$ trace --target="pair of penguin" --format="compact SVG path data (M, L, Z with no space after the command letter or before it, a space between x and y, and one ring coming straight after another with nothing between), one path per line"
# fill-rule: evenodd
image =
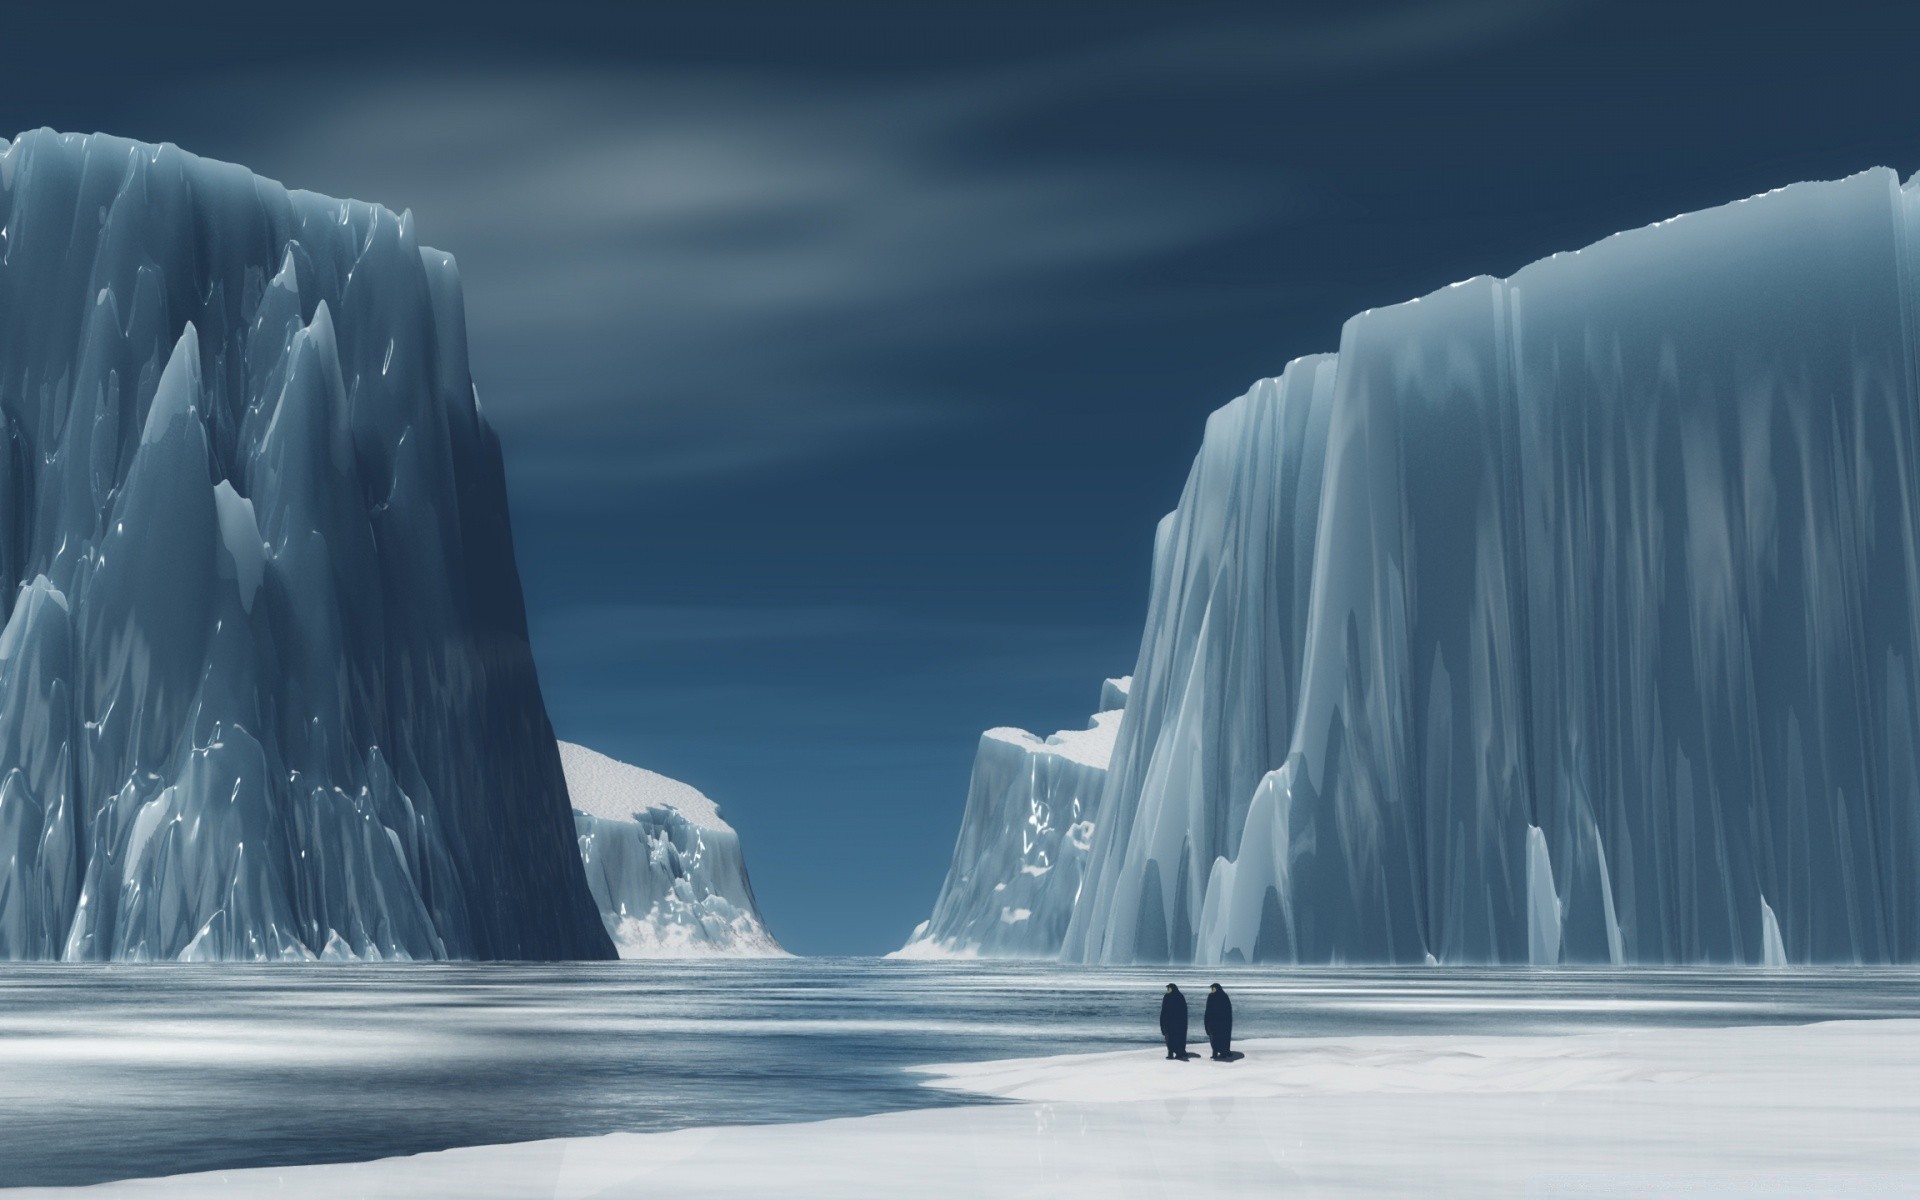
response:
M1230 998L1217 982L1210 987L1204 1012L1203 1025L1212 1050L1212 1058L1217 1060L1229 1057L1232 1028L1232 1008ZM1188 1014L1185 996L1175 984L1168 983L1161 1007L1160 1027L1167 1046L1167 1058L1187 1058Z

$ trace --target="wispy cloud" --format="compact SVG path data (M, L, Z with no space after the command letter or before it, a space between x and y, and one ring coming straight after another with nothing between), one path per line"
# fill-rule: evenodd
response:
M1064 106L1098 104L1119 92L1226 86L1266 104L1277 89L1451 52L1505 36L1569 7L1554 0L1464 0L1391 6L1327 21L1273 15L1195 23L931 74L827 76L720 67L571 71L525 65L278 70L270 91L328 98L268 124L252 114L259 77L212 79L179 99L217 152L296 185L414 209L424 240L458 256L467 282L476 371L486 409L507 437L520 486L563 494L598 482L653 483L719 476L941 428L992 405L941 367L966 353L990 353L999 339L1188 299L1145 291L1155 264L1286 217L1293 198L1224 170L1130 143L1125 129L1100 142L1039 149L1019 134Z
M466 279L477 373L488 412L510 437L524 474L576 486L597 472L654 480L741 469L965 417L970 400L920 365L924 354L1043 318L1063 287L1086 272L1124 267L1216 238L1272 211L1271 200L1209 183L1101 161L1019 161L970 155L967 142L1002 112L969 82L853 86L704 73L587 77L514 71L505 74L373 75L347 86L344 99L230 151L289 183L414 209L424 239L458 256Z

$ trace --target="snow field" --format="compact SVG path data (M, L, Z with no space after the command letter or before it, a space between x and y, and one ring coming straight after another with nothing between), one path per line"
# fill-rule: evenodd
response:
M1433 1036L1252 1040L1239 1064L1167 1063L1157 1049L923 1068L930 1087L1018 1101L789 1125L730 1127L481 1147L376 1162L206 1174L102 1186L95 1194L161 1198L198 1196L539 1197L548 1200L647 1196L928 1197L1381 1196L1920 1196L1920 1021L1863 1021L1800 1026L1597 1033L1555 1037Z

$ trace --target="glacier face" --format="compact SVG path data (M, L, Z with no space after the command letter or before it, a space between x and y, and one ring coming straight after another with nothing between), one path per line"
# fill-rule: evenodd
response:
M763 925L749 881L738 835L711 800L692 786L564 741L559 748L574 811L579 848L590 890L621 958L715 954L753 956L785 954Z
M1302 359L1214 415L1180 503L1156 538L1149 619L1065 956L1096 961L1906 962L1920 959L1920 373L1919 191L1882 168L1676 218L1532 264L1506 280L1482 277L1348 321L1337 354Z
M410 216L296 191L173 147L38 131L0 145L0 573L12 598L0 651L0 958L173 959L606 957L612 952L583 881L559 762L528 647L497 441L479 412L468 372L460 284L451 258L418 245Z
M1080 886L1115 739L1121 723L1130 680L1106 680L1097 712L1087 729L1061 731L1044 740L1018 728L994 728L982 735L975 758L961 830L949 871L930 918L918 926L896 957L1051 957L1059 952Z

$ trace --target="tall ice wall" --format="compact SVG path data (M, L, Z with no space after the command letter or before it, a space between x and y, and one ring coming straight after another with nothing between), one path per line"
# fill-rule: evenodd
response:
M1150 612L1065 957L1090 961L1465 962L1872 962L1920 960L1920 386L1916 382L1920 191L1880 168L1838 182L1805 184L1614 236L1499 279L1481 277L1348 321L1337 354L1302 359L1214 415L1180 503L1158 534Z
M411 216L297 191L174 148L40 131L0 145L0 732L0 959L608 957L612 950L585 885L560 765L529 652L497 440L479 412L468 373L460 283L451 258L417 244Z

